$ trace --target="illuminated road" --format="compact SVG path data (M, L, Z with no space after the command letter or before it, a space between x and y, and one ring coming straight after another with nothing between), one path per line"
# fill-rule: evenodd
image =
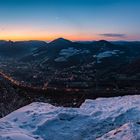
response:
M23 84L23 83L13 79L11 76L9 76L3 72L1 70L0 72L0 76L7 80L8 81L12 84L17 87L22 88L27 90L36 91L39 93L45 92L45 93L53 93L51 94L56 93L54 94L58 95L58 93L62 93L64 96L64 92L65 93L72 95L77 95L81 94L85 96L85 94L88 98L92 98L91 97L95 99L95 98L102 97L112 97L117 96L132 95L136 95L140 94L140 90L122 90L124 89L115 90L117 89L113 90L109 89L107 90L103 89L99 90L93 89L82 89L74 88L76 89L72 88L66 88L50 87L35 87L31 85L29 85ZM53 91L51 92L47 92L45 91ZM55 91L57 92L52 92Z
M46 91L50 89L51 90L60 91L73 92L77 92L81 91L78 89L64 88L60 88L62 89L55 87L44 87L46 88L42 87L37 87L29 85L23 84L22 82L15 80L10 76L1 71L0 72L0 76L2 77L14 85L18 87L29 89L40 91Z

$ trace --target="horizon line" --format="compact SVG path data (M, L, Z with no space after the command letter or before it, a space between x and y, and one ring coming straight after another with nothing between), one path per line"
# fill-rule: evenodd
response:
M61 38L66 39L64 40L69 40L73 42L92 42L104 40L110 42L140 42L140 40L111 40L107 39L109 40L105 39L101 39L93 40L95 39L91 40L92 39L86 40L82 40L78 39L80 40L75 40L61 37L57 37L59 38L50 39L52 40L38 39L16 39L18 40L14 39L0 39L0 41L10 41L14 42L23 41L38 41L51 42L54 40Z

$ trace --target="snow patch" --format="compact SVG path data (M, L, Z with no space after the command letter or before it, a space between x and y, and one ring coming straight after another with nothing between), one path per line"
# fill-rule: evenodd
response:
M112 57L110 56L116 55L121 51L118 50L115 50L111 51L105 51L100 53L96 56L98 59L102 59L108 57Z
M63 49L59 52L59 56L61 57L56 58L55 61L58 62L63 62L67 61L68 58L75 55L82 54L87 53L85 54L90 53L89 50L85 50L77 49L70 47L67 49Z

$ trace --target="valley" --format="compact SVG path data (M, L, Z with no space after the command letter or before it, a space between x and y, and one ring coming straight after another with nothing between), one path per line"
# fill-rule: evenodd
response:
M4 116L13 111L25 105L36 101L40 101L50 103L56 106L78 107L87 99L95 99L99 97L111 97L129 95L133 95L140 94L140 67L139 62L140 48L140 44L132 42L124 45L115 45L112 43L105 41L100 41L88 43L89 44L83 43L72 42L61 38L48 43L44 46L39 47L39 46L35 49L29 49L32 50L30 53L26 53L19 57L13 56L12 51L10 56L7 57L6 52L2 55L0 60L1 94L0 110L1 112L0 116ZM29 47L27 41L26 44L27 46L21 47L24 48ZM35 47L30 43L30 47ZM6 102L8 98L9 102Z

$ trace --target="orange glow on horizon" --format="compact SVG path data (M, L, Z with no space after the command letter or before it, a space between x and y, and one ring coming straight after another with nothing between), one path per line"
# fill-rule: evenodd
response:
M71 29L61 29L61 30L53 27L49 27L49 29L40 29L36 27L30 26L18 26L12 25L14 26L6 27L5 29L1 30L0 35L0 40L11 40L15 41L32 40L38 40L51 41L57 38L63 37L64 38L74 41L79 41L96 40L102 38L97 35L88 33L82 33L78 31Z
M85 32L84 31L74 30L70 28L66 29L64 28L60 29L53 27L45 28L40 29L40 28L28 25L29 26L13 25L11 26L10 26L3 28L4 29L0 31L0 40L9 40L16 41L33 40L38 40L51 41L57 38L63 37L64 38L74 41L85 41L102 40L113 40L140 40L140 34L132 35L127 36L126 38L112 37L107 37L99 35L103 32L94 32L94 33L89 31Z
M63 37L64 38L74 41L85 41L90 40L88 41L93 40L100 40L100 38L95 36L79 36L65 35L61 35L47 36L36 36L22 35L23 36L19 35L7 36L9 35L5 36L0 36L0 40L7 40L18 41L33 40L38 40L51 41L57 38Z
M43 32L36 30L32 29L34 28L29 28L31 29L27 31L27 28L25 31L24 28L22 30L18 29L11 28L13 29L8 29L10 30L0 32L0 40L8 40L17 41L34 40L38 40L51 41L57 38L63 37L64 38L74 41L85 41L102 40L113 40L111 41L120 40L140 40L140 35L132 35L125 38L109 37L100 36L98 33L90 34L92 33L80 33L82 34L75 32L77 33L69 32L49 32L43 31Z

